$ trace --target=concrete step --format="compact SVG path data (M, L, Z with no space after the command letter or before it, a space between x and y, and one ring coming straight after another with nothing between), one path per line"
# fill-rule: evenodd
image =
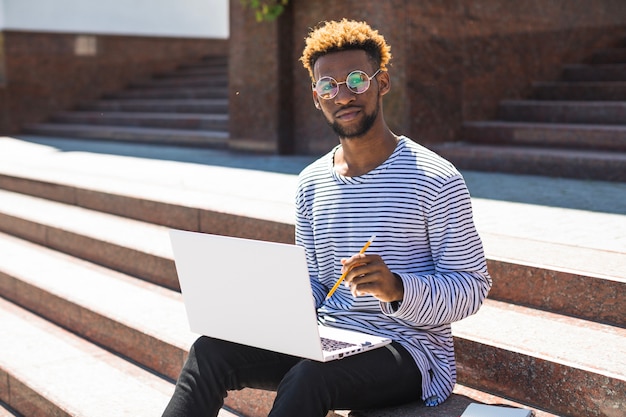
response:
M264 231L258 238L269 240L282 236L293 240L292 196L296 176L230 168L61 151L48 147L1 140L0 187L61 200L70 204L166 224L185 224L189 230L220 228L228 233L255 233L258 225ZM572 304L609 306L607 316L623 317L624 243L626 223L622 214L610 215L487 200L473 199L475 216L490 262L516 265L514 273L494 270L494 293L507 293L541 292L542 302L561 304L566 298ZM586 393L596 388L604 395L614 389L623 390L622 363L614 361L612 370L617 369L608 380L603 370L585 368L585 363L578 361L586 352L575 340L598 341L604 345L597 351L610 358L615 340L623 340L623 329L541 312L536 310L489 301L488 315L480 317L477 327L483 326L496 335L491 341L476 340L455 331L458 346L463 346L465 370L458 373L477 388L495 381L515 391L513 398L528 398L529 389L520 389L509 378L518 369L526 380L534 378L535 373L548 378L571 373L576 384L582 383ZM98 213L91 218L91 210L74 210L36 203L24 196L4 192L0 206L4 213L0 224L25 235L43 236L46 243L88 247L97 252L115 254L118 247L145 247L137 251L159 259L159 225L148 225ZM11 271L0 276L21 289L15 296L49 301L51 311L62 313L58 305L72 299L67 311L75 311L81 303L98 306L80 296L72 298L64 292L51 298L41 284L24 284L26 279ZM563 387L549 379L549 393L556 399L580 394L569 385ZM529 353L538 328L549 328L546 350ZM522 332L508 342L509 335L492 324L505 318L505 323L519 323ZM405 409L402 414L396 410L378 411L360 415L375 417L386 415L409 416L421 412L421 408ZM21 259L39 259L39 255L26 251L22 243L18 247L27 255L6 257L15 260L15 266L7 269L23 271ZM93 326L113 329L122 338L132 320L111 316L120 326ZM562 324L566 330L569 353L558 350L559 332L552 330ZM246 397L238 397L244 404L269 403L264 394L253 393ZM604 279L598 300L582 301L596 291L591 279ZM53 270L52 263L36 260L31 267ZM137 289L152 285L128 276L118 282L138 282ZM619 406L619 399L604 396L598 403ZM439 406L431 416L456 415ZM101 320L102 312L85 312L83 317ZM625 213L620 208L620 193L613 197L616 213ZM499 367L478 366L485 360L493 360ZM100 276L110 285L109 275L121 275L108 271ZM72 271L77 260L72 260L72 266L61 266L60 271ZM106 294L91 283L85 286L97 293ZM480 338L489 336L470 329L468 333ZM106 235L127 235L116 242ZM457 395L450 404L468 400ZM87 235L81 245L74 235ZM81 314L67 313L68 317L80 320ZM544 398L539 395L531 403L544 403ZM503 357L511 366L501 370ZM571 332L569 328L586 329L583 333ZM149 340L141 328L135 333ZM138 264L151 265L134 256ZM45 285L54 285L55 280L47 279ZM531 385L538 386L544 381L537 379ZM575 402L576 406L587 407L585 402ZM103 238L91 237L103 231ZM106 246L100 247L96 240L104 241ZM65 284L61 287L71 289L76 286ZM517 287L526 280L528 287ZM75 275L86 277L90 275L80 272ZM9 253L8 245L0 252ZM518 321L518 315L529 321ZM597 408L588 408L597 415ZM599 389L599 381L606 381Z
M437 407L427 407L421 404L414 403L401 406L382 409L370 410L355 410L348 412L338 411L337 413L343 417L414 417L418 416L422 417L456 417L461 415L470 403L475 402L500 406L505 407L512 407L530 409L534 412L534 417L558 417L557 415L500 397L480 391L474 389L464 385L457 383L454 389L452 396L443 404Z
M134 112L167 113L201 113L208 114L228 112L228 99L149 99L147 100L103 100L81 103L77 106L77 110L90 111Z
M2 353L0 360L0 371L8 389L2 391L5 402L24 415L73 416L153 416L163 409L172 390L172 384L100 348L77 337L71 333L53 325L26 311L11 304L0 298L0 314L4 330L12 337L3 337L0 341Z
M624 254L597 248L582 248L562 242L543 242L522 237L507 237L488 232L482 232L481 236L487 255L487 264L493 280L493 285L489 295L491 299L513 303L533 308L610 325L626 328L626 315L623 314L624 296L626 289L626 274L620 271L624 268ZM603 263L605 267L594 267ZM530 211L524 210L524 214L528 215Z
M180 295L176 293L170 293L122 275L91 265L17 239L0 235L0 249L8 255L7 260L0 263L1 276L5 277L2 290L5 297L64 327L162 374L172 377L178 375L187 348L196 336L187 331L184 309ZM610 355L616 344L607 336L600 331L593 340L602 339L604 351L594 353ZM561 334L553 327L554 344ZM24 258L29 260L29 266L24 268ZM261 395L250 390L246 395ZM518 319L517 324L522 328L526 327ZM566 394L552 392L551 395L561 396ZM503 313L497 310L492 315L499 315ZM571 334L571 329L566 328L567 333Z
M243 175L240 182L212 182L205 179L232 176L233 171L227 168L173 165L126 158L94 157L84 166L73 167L69 160L59 161L59 165L45 167L41 161L34 161L32 167L20 160L19 166L4 162L0 172L0 187L14 192L3 192L4 230L99 263L107 261L80 252L85 247L96 253L113 254L126 248L134 254L136 269L126 269L127 259L120 255L121 261L108 266L138 276L144 276L170 288L176 288L176 282L166 280L173 269L165 231L155 225L284 242L293 242L293 231L291 191L295 186L295 176L256 172L252 176ZM626 279L619 239L611 240L610 236L626 236L626 225L617 214L591 214L587 212L475 198L473 203L476 223L483 239L494 278L493 297L566 314L623 326L625 321L619 310ZM17 194L21 193L80 206L70 208L74 214L68 220L63 205ZM571 225L585 222L579 238L563 232ZM97 226L82 234L81 224L103 225L104 231L100 237ZM614 200L616 212L626 210L626 201ZM138 242L148 234L153 246L142 247ZM593 301L584 293L583 288L595 288ZM127 217L116 223L117 217L98 213L92 214L92 210ZM186 182L183 178L202 178L196 183ZM533 219L545 219L539 230ZM572 288L561 295L557 288ZM78 244L73 243L76 235L82 235ZM254 209L248 209L250 199L254 200ZM39 234L31 237L29 230L36 230ZM532 291L515 291L525 286ZM94 250L101 240L102 248ZM115 177L109 172L114 167Z
M0 401L0 417L22 417L24 416L20 414L1 400Z
M174 71L153 74L153 79L162 79L175 78L187 76L193 77L196 76L224 76L228 74L228 67L227 62L220 64L204 64L202 62L196 65L186 65L179 67Z
M557 123L562 124L585 124L626 125L626 102L614 101L558 101L536 100L504 100L499 104L497 118L504 121L517 122Z
M130 84L129 88L173 88L218 87L225 87L228 83L228 77L226 71L222 74L208 75L180 74L173 74L168 77L157 77L145 80L136 81Z
M534 82L532 98L542 100L571 100L582 101L586 100L593 101L626 101L626 82L622 81L603 82L599 81L595 82L567 82L557 81L555 82Z
M529 404L538 404L558 415L577 416L583 414L587 416L608 416L617 415L626 408L626 357L623 353L626 339L625 329L572 319L550 313L495 301L487 300L476 315L453 324L459 379L465 385L480 386L494 393L508 396Z
M468 121L463 123L458 143L436 145L437 149L461 168L485 171L613 181L624 181L626 174L614 173L614 168L623 173L626 151L626 48L612 48L599 51L584 63L564 65L561 80L548 82L542 81L532 83L532 94L529 100L504 100L498 108L497 121Z
M472 143L543 147L550 148L584 149L622 152L626 158L626 125L602 125L551 123L523 122L494 121L463 122L463 130L461 134L463 139Z
M626 63L616 63L614 64L598 64L594 65L580 64L568 64L563 67L563 73L562 77L563 81L571 82L582 81L606 82L615 81L626 81Z
M184 308L180 294L139 280L0 233L0 246L19 263L0 262L0 286L2 295L13 302L60 326L85 339L84 345L95 344L135 362L144 368L164 376L172 382L177 378L191 344L197 336L189 331ZM248 417L253 417L257 399L272 398L265 393L253 390L246 390L229 395L227 402ZM159 416L174 388L170 382L166 395L156 406ZM223 410L220 416L231 417L236 415ZM31 267L23 268L25 258ZM127 379L136 379L132 374Z
M165 287L179 289L166 227L124 218L105 213L1 190L0 230L94 263L159 284Z
M589 59L589 63L594 64L607 64L622 63L626 63L626 48L622 47L616 48L606 48L595 52Z
M229 169L195 169L185 173L181 167L169 169L148 164L140 164L135 160L96 158L87 163L89 169L71 169L71 161L63 161L52 170L35 161L32 166L12 166L5 162L0 184L5 189L46 198L53 198L67 203L170 227L287 242L293 241L290 192L295 186L295 177L257 172L250 176L239 173L240 181L224 186L222 182L205 181L209 178L219 178L233 174ZM615 226L621 221L612 214L592 214L575 210L563 210L525 204L474 199L476 222L483 237L492 268L504 265L494 279L498 280L493 292L502 287L501 298L508 300L513 296L525 297L522 303L548 309L546 302L568 307L562 313L585 317L585 310L605 321L617 323L619 314L608 307L616 304L611 298L621 293L620 280L626 279L620 260L619 242L612 244L608 236L626 232ZM565 221L572 224L586 223L586 241L581 241L570 235L556 240L564 232L558 228L548 234L550 238L542 241L532 220L523 223L523 219L551 219L547 223L557 226ZM581 297L566 303L554 288L570 288L574 281L586 287L599 286L596 291L599 302L593 307ZM554 285L547 287L545 292L554 294L542 301L532 292L515 295L515 280L524 278L530 286L540 288L554 280ZM186 183L180 175L206 179L201 183ZM112 166L119 178L105 179ZM254 202L254 213L246 212L250 197ZM44 207L32 209L33 213L54 211ZM259 181L256 193L251 193L250 184ZM527 280L528 271L534 271L537 280ZM144 177L150 175L151 185L146 185ZM590 236L596 236L596 244L591 245ZM587 283L581 276L594 277ZM617 213L626 208L616 206ZM27 204L13 201L14 206ZM170 189L174 183L179 191ZM580 296L585 293L568 292ZM542 231L550 230L545 224ZM119 228L129 228L125 223ZM217 217L219 222L209 220Z
M2 176L2 188L42 197L38 198L9 191L0 191L0 229L27 239L135 276L139 276L169 288L178 288L167 232L168 227L276 241L293 241L293 224L283 223L278 217L284 218L289 205L278 202L259 200L255 202L260 215L252 217L245 209L253 197L239 197L209 193L195 190L174 190L166 186L156 186L130 180L82 177L84 182L97 181L102 188L84 187L46 181L31 181L25 178ZM169 197L154 199L158 194ZM227 206L236 209L229 213ZM61 200L68 205L50 200ZM264 219L263 212L269 213Z
M0 247L7 256L6 262L0 262L0 288L3 296L45 318L86 338L90 341L131 359L152 370L175 379L179 372L190 345L197 336L187 331L187 323L180 295L129 277L0 233ZM229 396L228 402L235 406L241 403L262 401L255 408L270 409L272 396L251 390Z
M233 155L226 151L189 149L185 158L197 155L214 160L215 166L201 163L183 163L166 160L174 148L165 146L161 160L157 151L155 160L143 158L108 155L90 152L63 152L54 147L0 137L0 169L2 181L1 188L70 204L94 210L174 228L222 234L240 230L240 237L292 243L294 234L293 217L293 196L297 179L296 175L253 169L260 163L279 164L286 167L290 165L289 158L262 157L245 155ZM299 169L311 159L294 157L292 172ZM65 140L65 144L86 144L93 147L92 142ZM132 150L132 145L121 143L118 148ZM51 139L41 138L47 143Z
M137 81L124 90L104 95L103 99L90 103L79 103L79 111L66 111L52 116L50 122L23 126L23 132L44 136L146 143L173 144L184 146L222 148L228 145L227 57L209 57L197 63L193 63L151 79Z
M482 232L494 281L492 297L569 315L626 327L626 320L620 313L619 306L626 301L626 274L622 274L619 254L610 253L611 248L580 248L567 246L565 242L546 242L529 245L524 237L502 236L487 232ZM119 271L136 276L169 288L178 289L166 227L134 220L7 191L0 190L0 230ZM582 262L578 264L568 259L573 256L588 264L590 259L604 266L593 273L586 270ZM237 216L230 218L231 229L219 232L239 235ZM147 203L119 198L118 203L127 207ZM594 288L593 300L579 290ZM192 207L180 207L180 211L194 212ZM92 192L92 199L106 199L106 194L95 198ZM559 288L572 289L566 292L554 291ZM542 211L543 217L549 216L550 212ZM519 288L527 288L531 291L520 292ZM499 228L499 224L484 227ZM86 231L86 225L93 225ZM5 186L8 181L0 181ZM190 227L196 231L200 227ZM508 206L512 212L515 207ZM529 265L531 258L535 263Z
M153 416L161 413L173 391L173 384L83 339L44 320L39 317L0 298L0 315L4 330L11 336L0 338L0 348L3 353L0 359L0 373L6 386L2 391L3 401L25 416L83 416L87 417L110 416ZM220 417L236 417L233 413L223 410Z
M579 150L524 146L484 145L458 142L433 145L432 149L462 169L483 171L571 178L590 180L613 181L626 182L626 154L606 151Z
M92 208L151 221L147 223L117 217L73 206L67 208L62 204L6 191L0 191L0 202L7 208L0 210L0 229L62 251L160 284L169 288L178 288L174 276L165 228L153 224L167 218L169 226L193 230L200 230L207 227L206 223L182 222L175 224L174 219L184 217L186 212L189 219L210 218L215 211L226 210L218 207L201 209L181 201L177 207L158 199L158 195L167 193L166 188L153 188L151 197L145 194L143 199L128 196L133 188L128 181L117 185L117 190L100 191L95 189L78 190L76 185L43 182L1 175L0 186L23 193L36 194L57 200L67 200L67 196L79 192L87 197L80 198L78 203ZM614 254L611 246L582 248L568 246L568 241L556 242L528 242L527 237L517 231L518 236L502 236L494 233L513 218L496 223L492 221L480 227L494 279L493 296L498 299L507 300L578 317L626 326L625 318L620 315L618 306L624 301L626 274L622 274L619 254ZM251 220L234 215L221 217L228 226L208 231L239 235ZM284 224L282 233L265 234L255 237L268 240L292 241L293 229L292 224ZM527 216L533 208L508 204L500 209ZM486 216L480 214L494 211L477 200L477 224L482 225ZM548 209L543 209L532 216L567 218L564 212L553 213ZM580 290L594 288L593 302ZM143 236L151 236L150 246L140 244ZM151 217L159 208L164 211L160 219ZM565 287L573 289L565 294L553 290ZM88 224L99 225L86 232L81 231ZM108 200L116 200L111 206L97 204ZM43 188L55 191L56 195L39 191ZM516 290L523 286L533 291L520 292ZM594 228L600 233L602 218ZM123 212L116 211L115 207L125 207ZM259 227L265 220L258 219ZM574 215L570 221L578 221Z
M190 69L196 69L217 68L221 69L228 66L229 59L227 55L223 55L219 56L215 55L216 56L205 57L199 60L191 62L184 63L178 66L176 72L183 70Z
M129 89L116 92L112 92L104 95L103 98L108 99L153 99L157 98L166 99L203 99L228 98L228 89L225 85L221 87L189 88L176 88L178 89L166 88L136 89Z
M228 63L228 58L227 54L216 54L214 55L209 55L203 56L200 60L191 62L189 65L198 65L202 64L207 65L223 65ZM185 65L187 64L182 64Z
M77 125L46 123L24 126L23 132L43 136L88 139L94 139L118 141L151 143L174 144L181 146L189 146L219 148L227 146L228 133L216 130L195 130L118 126Z
M156 73L150 79L144 80L139 80L138 83L157 81L164 82L165 84L172 83L176 84L181 79L186 79L197 80L210 78L215 80L219 79L223 81L227 81L228 71L228 56L213 56L205 57L196 61L184 63L180 65L175 69L170 71Z
M175 380L183 364L189 347L198 336L190 332L182 299L179 293L128 275L4 234L0 233L0 247L6 256L0 263L0 288L3 297L88 340L126 357L160 374Z
M183 129L217 131L221 131L227 134L228 130L228 114L201 114L179 113L156 113L134 112L114 112L74 111L72 112L63 112L53 115L51 122L56 123L83 125L122 126L144 127L174 129Z

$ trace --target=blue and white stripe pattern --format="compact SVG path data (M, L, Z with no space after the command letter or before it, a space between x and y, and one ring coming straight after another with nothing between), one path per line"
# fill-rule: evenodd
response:
M344 177L333 170L333 155L337 148L309 166L300 175L296 200L296 243L305 247L313 292L320 320L327 325L387 336L401 343L413 356L423 375L422 394L428 405L437 405L449 396L456 381L453 342L450 324L476 312L490 289L491 280L488 274L482 244L474 226L470 197L461 174L448 161L405 137L400 137L397 147L390 157L379 167L360 177ZM325 296L341 274L340 258L347 258L358 252L371 235L377 235L367 253L381 255L391 271L401 276L406 290L398 311L370 296L355 298L342 284L327 302Z

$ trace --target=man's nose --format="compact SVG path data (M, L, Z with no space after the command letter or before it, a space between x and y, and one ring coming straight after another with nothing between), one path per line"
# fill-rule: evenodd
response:
M352 101L355 99L355 93L354 93L349 89L345 83L338 85L338 92L336 96L334 98L335 103L339 105L343 105Z

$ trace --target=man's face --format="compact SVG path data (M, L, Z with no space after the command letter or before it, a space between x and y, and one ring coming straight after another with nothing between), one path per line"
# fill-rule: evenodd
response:
M339 89L336 96L330 99L321 98L314 90L313 98L317 108L321 110L327 122L340 138L354 138L364 136L378 120L380 108L379 80L375 76L370 82L368 90L360 94L350 91L345 83L339 85ZM378 69L373 67L364 50L349 50L325 55L317 60L314 67L314 75L316 81L323 77L331 77L340 83L345 81L348 74L356 70L361 70L371 77Z

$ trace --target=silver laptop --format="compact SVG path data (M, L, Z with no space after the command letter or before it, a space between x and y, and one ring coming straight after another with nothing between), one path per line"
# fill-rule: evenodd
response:
M332 328L318 324L309 278L304 249L299 246L177 230L169 230L178 277L191 331L200 334L220 339L319 361L329 361L383 346L391 342L389 339L356 332ZM323 348L323 344L334 346Z

